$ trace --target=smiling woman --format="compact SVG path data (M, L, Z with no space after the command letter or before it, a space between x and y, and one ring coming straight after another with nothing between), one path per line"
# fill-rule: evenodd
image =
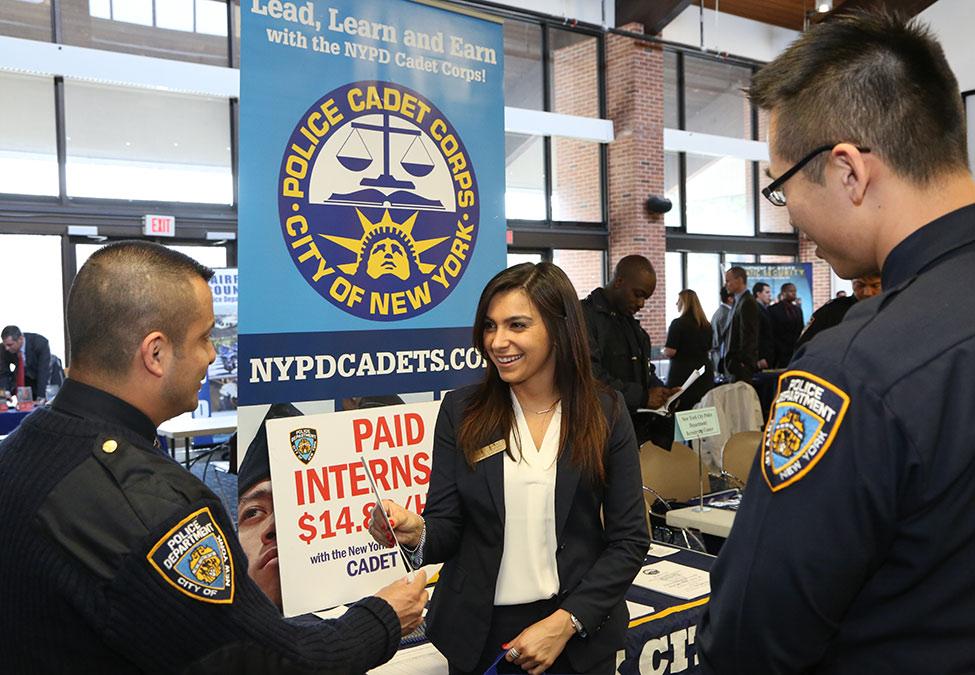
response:
M587 337L580 302L564 271L549 263L524 263L500 272L481 293L473 331L473 344L488 358L484 382L446 394L438 418L428 499L423 518L392 502L385 502L398 541L413 551L416 565L444 561L438 588L429 608L427 636L449 660L451 673L482 673L498 656L498 644L508 651L497 672L603 673L612 671L616 651L622 647L628 616L622 597L640 565L649 540L644 519L636 439L621 396L602 389L592 376Z

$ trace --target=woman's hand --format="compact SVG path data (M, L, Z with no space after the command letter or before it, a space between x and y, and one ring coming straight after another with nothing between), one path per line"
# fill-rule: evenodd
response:
M540 675L553 664L564 649L567 642L575 633L567 610L558 609L553 614L523 630L515 639L502 647L517 652L517 658L510 652L505 658L533 675Z
M389 500L383 500L383 507L393 529L392 533L388 532L382 519L370 516L369 531L377 543L390 547L394 546L393 536L401 544L414 548L418 545L424 525L423 519L418 515Z

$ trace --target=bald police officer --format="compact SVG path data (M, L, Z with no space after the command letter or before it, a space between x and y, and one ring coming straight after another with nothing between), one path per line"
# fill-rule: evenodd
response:
M967 167L965 123L958 85L936 40L922 27L885 14L853 14L816 25L753 78L750 96L769 112L770 185L763 191L774 204L787 207L792 223L815 242L818 251L844 279L882 270L883 294L855 304L842 323L801 348L779 380L779 390L735 525L712 571L712 597L698 629L701 666L712 673L975 673L975 447L971 422L975 403L975 297L954 291L975 286L975 185Z
M353 606L343 618L306 627L285 623L277 609L247 575L248 563L219 499L198 480L154 445L156 425L196 406L200 383L215 355L210 336L214 323L208 279L213 273L182 254L146 242L123 242L104 247L90 257L74 280L67 307L71 362L70 375L51 408L35 411L0 447L0 511L6 517L0 536L0 659L3 672L59 672L75 669L99 673L176 672L251 673L310 672L361 673L391 658L402 635L418 626L426 597L422 573L412 585L401 580Z

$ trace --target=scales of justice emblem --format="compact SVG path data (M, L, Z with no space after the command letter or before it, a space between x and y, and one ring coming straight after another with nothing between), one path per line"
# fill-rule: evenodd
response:
M288 147L308 137L302 131L304 120L330 98L344 116L315 147L307 175L299 183L304 200L280 196L279 210L289 249L297 268L318 293L345 312L371 320L392 321L415 316L429 310L450 294L471 255L451 261L452 240L459 231L468 231L469 249L473 249L479 205L474 171L459 135L444 115L422 95L391 83L357 82L332 90L312 106L295 129ZM413 96L429 110L423 117L408 117L397 111L369 106L357 113L349 106L349 90L368 91L370 85L384 91L394 87L400 97ZM318 265L302 265L303 249L292 245L285 224L296 212L304 216L317 250L333 273L314 278ZM464 153L464 166L471 179L471 195L462 200L455 174L458 153ZM461 263L449 280L442 267ZM352 289L344 298L335 287Z

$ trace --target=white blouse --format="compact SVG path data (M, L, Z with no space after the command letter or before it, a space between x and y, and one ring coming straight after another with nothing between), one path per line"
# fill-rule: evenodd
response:
M523 452L519 451L513 428L508 440L514 459L505 454L503 466L503 481L505 512L503 550L495 596L495 605L524 604L553 597L560 590L556 558L557 544L555 528L555 490L558 448L561 426L561 404L557 406L545 434L540 448L536 448L520 404L512 391L511 396L517 430Z

